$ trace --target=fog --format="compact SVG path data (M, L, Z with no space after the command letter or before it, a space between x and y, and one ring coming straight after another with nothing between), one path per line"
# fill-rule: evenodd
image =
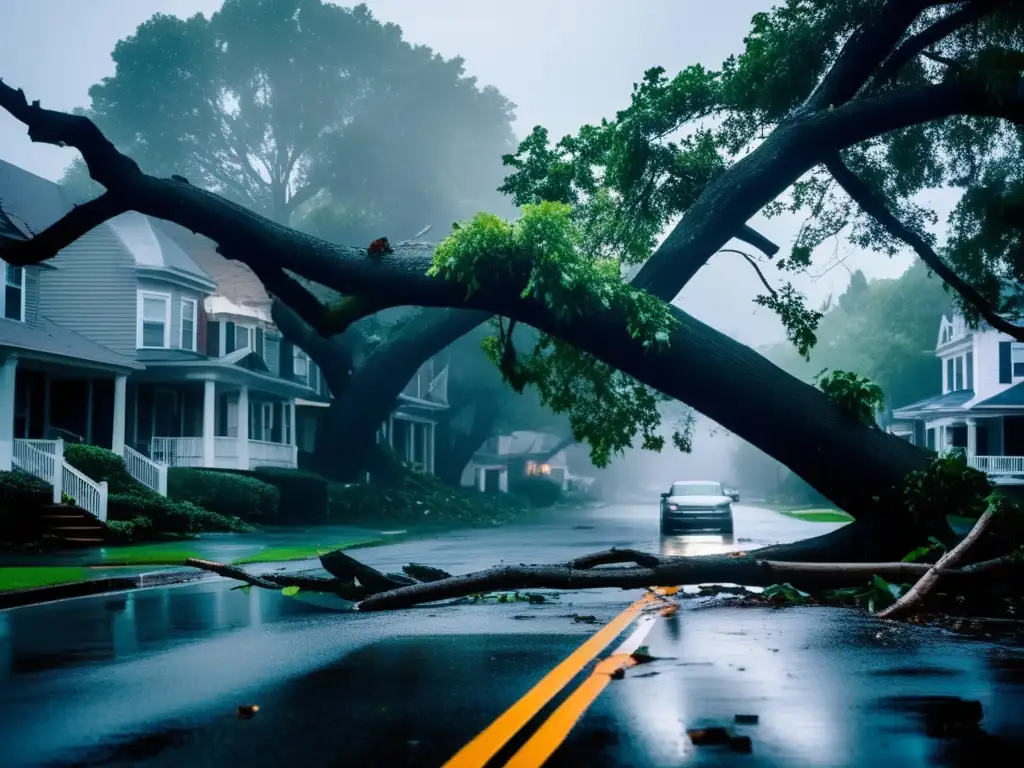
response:
M408 41L429 46L445 57L463 56L468 74L478 77L481 85L493 85L517 105L515 129L520 139L537 123L548 127L555 138L610 116L627 104L632 84L650 67L662 66L671 74L694 63L716 69L724 58L739 51L753 13L771 8L771 0L729 0L727 14L722 5L691 0L646 0L642 4L620 0L527 0L482 2L467 0L368 0L367 4L378 19L400 25ZM139 24L157 12L185 17L197 13L211 14L221 6L221 0L38 0L5 4L4 19L9 35L0 50L0 76L48 107L67 110L89 104L88 87L114 72L110 53L118 40L133 33ZM750 301L762 290L757 275L735 254L720 254L699 272L676 301L684 310L744 343L757 348L784 338L777 316ZM669 446L660 456L646 453L621 460L636 482L659 485L677 478L713 477L727 479L735 438L701 418L694 428L693 453L684 456ZM852 272L860 268L868 278L896 277L912 262L907 254L890 259L829 241L820 248L810 273L792 278L814 306L843 291ZM10 119L0 121L0 157L55 181L74 156L71 151L29 143L20 124ZM795 216L784 216L768 221L757 218L751 223L786 250L801 224Z

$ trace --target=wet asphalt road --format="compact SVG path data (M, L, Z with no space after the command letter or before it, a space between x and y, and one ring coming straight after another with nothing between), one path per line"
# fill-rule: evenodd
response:
M559 594L543 604L474 604L426 607L390 614L340 614L324 597L309 602L264 591L231 591L232 582L217 580L177 588L145 590L0 612L0 764L7 766L439 766L596 629L571 617L589 614L604 623L640 593L614 590ZM914 627L890 628L855 613L815 609L701 609L696 601L686 601L676 619L659 619L647 642L660 661L635 668L602 695L549 764L567 766L672 766L684 764L830 765L966 765L961 756L979 749L1021 751L1012 734L1024 732L1024 688L1017 652ZM715 537L658 537L656 506L616 506L576 514L546 525L476 532L367 550L360 557L388 571L412 560L464 572L506 562L553 562L614 545L685 555L757 546L826 532L835 526L804 523L758 509L737 506L735 542ZM983 730L941 740L927 735L928 707L942 706L923 696L963 696L983 701ZM731 721L735 714L759 714L760 724L740 728L752 737L753 755L689 745L686 728ZM236 706L259 703L256 718L239 720Z

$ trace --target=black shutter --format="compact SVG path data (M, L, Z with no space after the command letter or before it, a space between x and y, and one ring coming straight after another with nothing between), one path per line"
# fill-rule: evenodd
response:
M1008 341L1001 341L999 344L999 383L1004 384L1012 383L1012 342Z
M264 330L261 328L256 328L255 333L255 350L261 358L265 358L265 349L264 347L265 343Z
M236 350L236 324L229 321L225 323L225 344L224 355L227 355Z
M973 367L973 352L969 351L966 354L966 359L965 363L966 367L966 389L973 390L974 386Z
M954 368L953 358L951 358L946 361L946 388L945 392L950 392L955 391Z
M221 324L218 320L207 324L207 354L211 357L220 357L220 330Z
M215 435L226 436L228 432L227 426L228 424L227 416L228 406L228 399L226 394L220 394L217 412L217 422Z
M283 338L280 347L280 357L279 376L283 379L290 381L294 379L294 345Z

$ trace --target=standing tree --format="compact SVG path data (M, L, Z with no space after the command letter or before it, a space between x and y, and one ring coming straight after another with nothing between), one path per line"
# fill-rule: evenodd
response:
M77 147L92 177L107 190L31 240L6 249L9 264L38 264L97 224L128 208L176 222L214 239L226 255L250 264L274 293L325 335L340 333L352 323L386 307L412 305L483 310L510 319L490 348L506 378L535 385L556 409L566 411L578 436L588 439L598 460L619 447L622 434L651 436L658 423L657 399L618 373L686 403L780 461L858 520L830 535L766 551L766 556L806 559L900 557L930 533L949 539L945 505L957 500L975 512L988 483L977 472L934 479L928 453L865 423L859 408L851 410L659 298L674 293L734 235L757 242L745 222L792 186L794 207L813 206L815 232L848 207L868 245L905 241L976 310L1020 339L1024 331L1000 318L981 288L1007 274L1017 277L1022 232L1006 212L1019 208L1020 132L1024 119L1024 21L1019 3L995 0L869 0L840 4L817 0L794 0L756 18L743 55L726 63L721 72L691 69L672 80L650 72L616 121L585 129L551 150L537 131L514 162L522 166L509 184L517 196L537 200L514 225L485 214L458 228L436 248L413 242L383 256L302 235L189 184L145 174L86 118L45 110L0 84L0 105L26 125L33 140ZM957 210L944 260L939 258L908 196L915 187L978 179L985 195L970 190ZM761 299L781 313L798 347L810 348L817 315L804 308L794 290L782 288ZM630 285L622 281L623 260L642 260L662 222L683 213L681 220ZM753 558L713 561L708 579L738 581L756 577ZM539 330L540 342L525 356L511 345L511 320ZM324 307L289 272L341 292L345 298ZM668 144L662 139L702 116L716 116L721 122ZM652 571L639 568L628 577L601 576L586 583L651 583ZM419 599L446 596L466 587L466 580L415 590ZM799 268L808 261L811 240L802 237L782 267ZM823 168L856 202L856 208L836 196ZM689 584L697 564L674 573ZM763 133L764 139L741 158L739 152ZM983 247L985 260L959 256Z
M158 13L114 47L115 74L90 88L89 115L119 149L132 156L144 170L162 176L177 175L275 221L336 242L368 242L384 234L410 237L428 225L440 230L483 209L513 213L508 200L496 190L502 178L501 156L513 147L513 106L495 88L481 88L464 72L462 59L445 60L426 47L407 44L398 26L378 22L363 4L349 10L320 0L226 0L219 12L183 19ZM375 447L375 435L406 383L428 358L486 319L486 314L431 308L390 338L384 326L380 343L364 343L374 332L351 333L345 348L312 343L313 331L295 314L280 325L291 342L303 345L320 368L335 399L317 445L318 469L337 479L351 479L370 469L379 478L392 470ZM67 170L64 181L85 196L99 191L80 159ZM338 434L349 436L345 442L329 439Z

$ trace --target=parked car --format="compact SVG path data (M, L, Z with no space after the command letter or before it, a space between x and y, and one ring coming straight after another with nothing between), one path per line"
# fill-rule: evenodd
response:
M711 530L726 535L732 535L733 529L732 499L719 482L705 481L678 481L673 483L669 491L661 494L660 521L662 534L669 534L705 530Z
M738 490L733 488L724 487L723 491L733 502L738 503L740 500L740 494Z

